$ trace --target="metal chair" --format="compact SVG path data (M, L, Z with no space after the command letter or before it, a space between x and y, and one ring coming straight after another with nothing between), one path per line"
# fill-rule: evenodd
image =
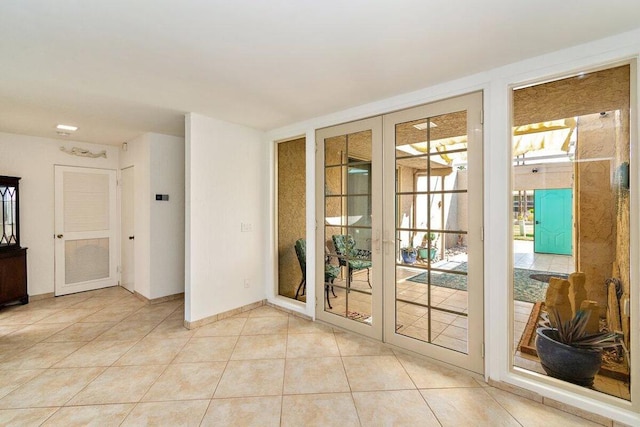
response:
M297 299L301 289L302 289L301 297L306 291L306 243L305 239L298 239L294 246L301 269L302 273L302 278L295 295L295 299ZM340 272L340 267L330 264L328 256L325 259L325 291L327 304L330 310L332 307L329 300L329 289L331 286L331 291L335 297L337 297L334 291L332 285L334 281L338 276Z
M371 258L371 251L364 249L358 249L354 246L356 245L355 240L352 235L333 235L332 238L339 261L340 266L348 266L349 283L353 282L353 271L367 269L367 283L371 289L370 276L370 269L372 265Z

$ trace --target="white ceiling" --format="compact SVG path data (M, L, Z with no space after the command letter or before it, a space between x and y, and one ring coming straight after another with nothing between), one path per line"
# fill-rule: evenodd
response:
M530 57L640 27L640 2L636 0L534 0L259 0L1 0L0 5L0 131L56 138L55 126L58 122L80 126L73 139L99 143L119 144L146 131L177 135L184 135L184 112L194 112L265 130L418 89Z

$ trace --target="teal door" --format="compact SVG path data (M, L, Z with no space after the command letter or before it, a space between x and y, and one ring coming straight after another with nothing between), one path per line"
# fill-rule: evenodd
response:
M534 190L534 215L535 219L534 232L534 252L541 253L568 255L572 255L572 189L560 189Z

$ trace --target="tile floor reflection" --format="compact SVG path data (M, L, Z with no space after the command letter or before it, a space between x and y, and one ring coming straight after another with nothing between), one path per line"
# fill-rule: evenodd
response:
M480 377L422 358L394 351L379 343L294 316L266 306L192 330L183 328L183 302L177 300L155 305L145 305L123 289L118 287L32 302L24 306L0 308L0 425L45 426L121 425L284 426L316 425L321 426L418 425L422 426L475 425L529 425L532 415L544 412L551 425L574 426L597 425L576 416L487 386Z

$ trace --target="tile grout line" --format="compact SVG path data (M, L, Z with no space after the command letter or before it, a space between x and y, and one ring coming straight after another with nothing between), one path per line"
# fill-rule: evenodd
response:
M514 414L513 414L504 406L496 399L482 387L481 389L486 393L486 395L503 409L521 426L523 426L523 424L518 420Z
M332 328L332 334L336 343L336 347L338 348L338 353L340 357L342 367L349 389L349 394L351 398L352 403L353 403L357 418L360 426L362 426L362 422L360 417L360 413L358 412L358 408L355 402L355 399L353 395L353 390L350 382L349 377L346 372L346 368L344 364L344 357L336 336L336 332L334 328Z
M133 405L125 417L121 421L120 425L122 425L131 414L138 406L142 401L144 397L158 380L164 373L168 369L169 365L165 365L164 369L155 379L147 389L142 395L136 402L119 402L122 404L132 403ZM173 313L173 311L168 314L153 328L149 331L132 346L123 354L112 363L107 369L119 366L114 366L117 362L127 355L127 354L147 337L154 330L165 320ZM136 310L129 315L122 319L118 324L122 323L129 317L133 316L148 305L145 305ZM160 365L144 365L147 366L162 366ZM187 340L181 349L184 347L189 340ZM121 367L128 366L136 366L134 365L124 365Z
M113 361L110 365L106 367L95 377L91 380L80 390L69 399L61 406L65 407L72 400L82 392L99 377L105 373L109 368L118 367L114 365L124 357L163 321L163 319L151 330L145 335L139 339L126 351L119 357ZM113 326L97 336L90 342L97 342L100 336L122 323L128 318L134 315L144 308L146 306L142 306L131 313ZM136 402L125 402L111 403L114 404L128 404L132 403L133 405L128 414L123 418L123 422L136 407L141 400L151 387L145 391L141 399ZM154 382L166 371L166 366L162 373L158 376ZM77 405L80 406L92 406L90 405ZM118 342L122 340L114 340ZM127 366L134 366L132 365L124 365ZM123 297L118 299L125 299Z
M245 323L244 323L242 328L236 337L236 339L233 348L230 353L229 356L225 362L225 364L219 379L213 391L211 399L211 404L215 398L215 394L229 365L229 363L237 346L239 341L240 335L242 331L246 325L247 318L243 318L245 319ZM229 317L233 319L233 316Z
M291 323L291 315L289 315L287 323L287 333L285 341L285 354L283 374L283 384L281 389L280 400L280 410L279 425L281 426L283 421L284 399L285 394L284 393L285 380L286 376L287 366L287 354L289 342L289 338Z
M400 358L398 358L398 353L392 349L392 352L395 356L401 366L416 388L416 390L420 396L420 398L426 403L427 407L436 420L440 425L442 427L443 425L435 412L429 403L420 390L412 376L410 375L405 366Z

